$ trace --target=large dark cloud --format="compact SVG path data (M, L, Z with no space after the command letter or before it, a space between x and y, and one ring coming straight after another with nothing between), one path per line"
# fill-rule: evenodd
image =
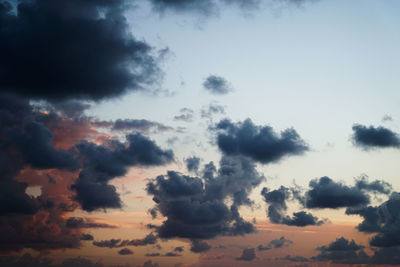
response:
M396 148L400 148L400 138L398 134L382 126L378 127L370 126L369 127L357 124L352 127L353 131L352 139L355 145L365 149L376 148L390 148L388 147Z
M46 116L37 107L30 104L28 100L24 100L13 96L0 94L0 251L20 250L25 247L40 250L46 249L75 248L80 247L80 230L70 229L65 226L63 215L64 211L58 208L59 202L64 199L68 201L68 196L54 194L48 195L48 172L70 172L76 170L78 166L78 162L72 152L57 148L52 131L41 122L41 117ZM27 190L32 184L41 186L42 193L38 196L31 196L27 194ZM65 186L64 192L68 190ZM55 189L59 185L54 185Z
M286 129L279 135L269 126L255 126L249 118L243 122L234 123L227 119L226 119L219 122L216 127L218 133L217 138L217 143L220 150L227 155L243 155L251 158L254 160L264 164L276 162L287 156L296 155L300 155L308 150L308 146L300 137L294 129Z
M257 247L259 251L270 250L276 248L281 248L289 246L294 242L286 238L283 236L278 239L274 239L269 242L268 244L264 245L260 245Z
M173 171L169 171L166 175L159 176L148 183L147 188L147 192L154 197L153 199L156 204L155 208L159 213L167 218L157 230L160 237L165 238L181 237L195 239L207 239L212 238L218 235L239 235L254 232L255 228L252 224L244 220L239 214L238 209L241 205L252 205L252 201L247 197L253 188L261 183L264 179L263 175L258 174L252 161L243 157L222 157L218 171L209 168L208 177L201 178L195 177L189 177ZM230 207L226 204L226 199L232 199L232 204Z
M97 145L93 143L83 142L75 146L83 163L83 167L75 184L70 187L77 193L75 200L79 202L84 210L91 211L98 209L113 208L121 208L121 201L119 195L113 185L107 183L112 179L124 176L127 172L129 167L136 166L152 166L163 165L173 160L173 154L171 150L163 150L159 147L151 140L140 134L131 134L126 136L126 143L122 143L118 141L112 141L107 145Z
M143 41L135 40L129 31L128 24L123 14L126 4L121 0L109 1L99 0L85 1L75 0L71 1L57 0L35 0L31 1L22 1L16 5L16 11L8 1L0 2L0 92L10 92L28 97L56 100L70 99L74 98L96 100L119 96L129 91L143 90L147 85L152 84L158 80L160 76L157 60L152 54L152 48Z
M376 180L369 182L367 177L363 176L355 180L355 186L348 186L340 182L337 182L326 176L318 179L311 180L309 184L310 189L306 192L304 196L297 194L296 197L305 207L312 209L320 209L327 208L334 209L348 207L359 207L367 205L370 203L370 198L369 194L390 194L391 190L391 185L384 181Z
M400 193L394 192L387 201L378 206L370 206L358 208L350 208L346 210L346 214L356 214L362 216L363 220L357 227L359 231L369 233L377 233L370 239L370 245L378 247L391 247L400 246Z
M305 201L305 206L309 208L332 208L332 209L345 207L358 206L364 205L368 204L370 200L368 195L364 192L355 187L349 187L341 183L334 181L328 177L321 177L321 178L310 181L309 185L311 189L306 192Z
M203 83L203 88L213 94L220 95L228 94L232 90L231 86L228 81L224 78L216 75L211 75L207 77Z
M264 187L261 193L264 198L265 202L269 205L267 213L271 223L302 227L310 225L321 225L325 222L319 219L311 214L304 211L294 212L292 217L286 215L287 207L287 201L293 199L292 193L290 189L282 186L278 189L270 191Z

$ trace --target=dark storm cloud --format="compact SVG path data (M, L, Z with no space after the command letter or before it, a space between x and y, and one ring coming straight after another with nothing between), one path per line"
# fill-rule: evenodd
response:
M398 134L382 126L378 127L370 126L369 127L357 124L352 126L353 132L352 138L355 145L365 149L376 148L390 148L388 147L396 148L400 148L400 138Z
M279 187L281 188L271 191L264 187L261 193L264 198L265 202L269 205L267 213L271 223L280 224L285 224L285 225L302 227L310 225L321 225L325 222L319 219L311 214L304 211L294 212L292 217L286 215L287 207L286 201L293 199L292 194L290 189L283 186Z
M193 156L194 157L190 157L186 159L185 158L186 167L189 172L194 172L195 174L198 170L200 165L200 158Z
M112 1L96 0L90 1L35 0L18 2L15 12L8 1L0 3L0 91L13 93L28 97L56 100L79 99L97 100L119 96L129 91L143 90L146 86L155 83L160 77L160 72L156 58L152 54L152 48L143 41L135 40L129 31L129 26L123 14L126 5L120 0Z
M99 145L87 142L82 142L76 146L83 163L83 167L75 184L70 187L77 193L75 200L79 202L84 210L91 211L98 209L113 208L120 208L121 204L120 195L116 192L116 188L112 185L106 184L112 179L124 176L127 172L129 167L136 166L155 166L167 164L173 160L173 154L171 150L163 150L159 147L151 140L140 134L131 134L126 136L127 142L111 141L109 146Z
M295 130L291 128L283 131L279 135L269 126L255 126L249 118L243 122L234 123L227 119L220 121L216 127L218 133L217 138L217 143L220 150L227 155L243 155L261 163L266 164L278 161L285 157L295 155L301 155L309 149L307 144L302 140Z
M242 218L238 211L238 207L242 205L252 205L252 201L247 197L253 188L260 184L265 178L256 171L254 163L249 159L242 157L222 157L218 171L208 173L208 177L203 179L196 177L186 176L170 170L166 175L162 175L150 181L147 185L147 190L148 194L152 195L153 199L156 204L155 208L159 213L167 218L157 230L160 237L165 238L181 237L195 239L207 239L212 238L218 235L241 235L255 231L254 226ZM225 202L226 199L232 199L232 204L229 208Z
M81 240L86 241L90 241L94 240L94 239L93 235L89 234L82 234L81 236Z
M66 222L66 226L69 228L113 228L117 228L116 226L103 223L97 223L93 221L86 219L78 217L69 217Z
M194 239L196 240L191 240L191 244L190 251L196 253L200 253L205 252L211 249L212 247L207 242L200 240L198 240Z
M223 95L227 94L232 90L231 86L228 81L224 78L219 76L213 75L211 75L207 77L203 83L203 88L213 94L219 95Z
M378 206L370 206L345 210L347 214L354 214L363 217L363 221L357 226L358 231L369 233L376 233L376 235L371 238L370 245L378 247L391 247L400 246L400 194L396 192L394 192L387 201Z
M311 189L306 192L304 203L307 208L331 208L333 209L345 207L349 207L365 205L369 204L370 200L367 194L356 187L350 187L343 184L339 182L334 181L328 177L321 177L321 178L310 181L309 185ZM360 187L365 187L361 181Z
M134 253L133 251L127 248L125 248L121 249L119 252L118 250L118 254L123 255L133 255Z
M281 248L289 246L294 243L293 242L293 241L287 239L283 236L278 239L274 239L270 241L267 245L260 245L257 247L259 251L269 250L272 249L277 248Z
M255 249L253 248L246 248L248 249L243 249L241 256L236 258L236 260L245 261L252 261L257 258L256 257Z

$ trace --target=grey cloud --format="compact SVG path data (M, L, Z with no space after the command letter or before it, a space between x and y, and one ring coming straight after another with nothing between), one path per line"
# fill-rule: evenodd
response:
M203 87L208 91L213 94L219 95L223 95L228 94L231 90L232 92L232 88L228 81L224 78L216 75L211 75L207 77L203 83Z
M126 8L124 1L108 1L98 0L88 1L34 0L17 2L15 11L9 1L0 2L0 67L0 92L7 92L27 97L55 100L78 99L99 100L119 96L127 92L148 90L149 85L153 85L160 80L162 74L152 48L146 42L136 40L129 31L129 27L123 12Z
M287 156L300 155L307 151L309 149L307 144L300 137L293 128L282 131L280 135L276 134L270 126L255 126L249 118L243 122L233 123L227 119L221 121L216 125L217 137L217 143L220 150L227 155L241 155L249 157L256 161L265 164L277 162Z
M269 250L276 248L280 248L289 246L294 243L293 242L293 241L287 239L283 236L278 239L274 239L269 242L268 244L264 245L260 245L256 248L260 251Z
M355 145L364 149L385 148L400 148L400 138L398 134L394 132L387 128L381 126L379 127L369 126L369 127L357 124L352 126L353 132L352 139Z
M264 187L261 193L264 198L265 202L269 205L267 214L271 222L277 224L285 224L285 225L302 227L310 225L321 225L325 222L319 219L311 214L304 211L294 212L292 217L286 215L287 206L286 201L293 199L292 194L290 189L282 186L278 189L270 191Z
M212 238L218 235L240 235L256 231L254 226L250 223L243 220L238 211L238 207L242 205L253 205L248 196L253 188L261 183L265 178L257 173L254 163L247 158L239 157L222 157L220 163L220 168L214 173L210 177L202 179L197 177L186 176L170 170L166 175L159 176L148 183L147 188L147 192L153 196L157 211L167 218L157 230L160 237L165 238L181 237L195 239L207 239ZM234 201L229 208L224 200L230 198Z

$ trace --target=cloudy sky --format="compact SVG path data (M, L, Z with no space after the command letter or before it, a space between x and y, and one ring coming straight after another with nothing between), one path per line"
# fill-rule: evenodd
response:
M303 266L378 266L400 265L400 166L398 162L400 154L400 81L398 73L400 58L400 2L395 0L36 0L0 0L0 266L11 267L31 266L38 267L154 267Z

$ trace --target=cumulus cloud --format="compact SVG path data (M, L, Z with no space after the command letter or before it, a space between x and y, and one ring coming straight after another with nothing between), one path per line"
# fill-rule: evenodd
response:
M330 178L325 176L318 179L311 180L309 184L310 189L306 192L304 196L297 196L300 201L308 208L315 209L329 208L334 209L346 207L351 207L364 206L370 203L369 193L389 195L391 191L392 186L388 183L380 180L376 180L369 182L367 177L363 176L355 180L355 186L347 186L342 183L334 181Z
M358 231L369 233L377 233L370 239L370 245L378 247L389 247L400 246L400 216L399 212L400 206L400 193L394 192L387 201L378 206L369 206L357 208L348 208L346 211L347 214L352 214L361 216L363 220L357 227Z
M242 157L222 157L220 163L219 169L215 171L210 170L208 178L190 177L170 170L166 175L162 175L150 181L147 185L147 193L153 196L153 200L156 204L155 208L161 215L167 218L162 225L157 228L158 235L162 238L168 238L179 237L195 239L207 239L212 238L218 235L239 235L254 232L255 228L251 223L244 220L240 215L237 208L243 205L252 205L252 201L247 197L253 188L261 183L265 178L256 171L254 163L249 159ZM230 207L224 202L228 199L232 199L232 204Z
M221 121L216 125L217 137L217 143L220 150L227 155L241 155L249 157L256 161L265 164L276 162L287 156L300 155L309 150L307 143L305 143L294 129L286 129L279 135L269 126L255 126L249 118L243 122L234 123L227 119Z
M245 248L247 249L243 249L241 256L236 258L236 260L245 261L252 261L257 258L256 257L255 249L253 248Z
M290 240L285 238L284 236L283 236L278 239L274 239L269 242L268 244L264 245L260 245L257 247L259 251L270 250L276 248L281 248L290 246L294 242Z
M7 1L0 3L0 41L0 92L9 92L29 97L54 100L77 99L97 100L119 96L129 91L143 90L160 79L161 73L151 47L146 42L136 40L129 31L129 27L122 11L126 8L123 0L109 1L97 0L91 1L35 0L33 1L20 1L14 10L12 4Z
M112 179L124 176L127 172L129 167L136 166L154 166L167 164L173 160L173 154L171 150L163 150L159 147L151 140L138 133L134 134L130 134L126 136L127 142L111 141L108 146L85 142L81 142L75 146L79 153L83 166L76 183L70 187L76 192L75 200L79 202L84 210L93 211L97 209L114 208L121 208L121 202L120 197L113 185L107 183Z
M321 225L325 222L319 219L311 214L304 211L294 212L292 217L286 215L287 207L287 201L293 199L293 197L290 189L282 186L278 189L270 191L264 187L261 193L264 198L265 202L269 205L268 208L267 215L272 223L279 224L285 224L285 225L302 227L310 225Z
M203 85L204 89L213 94L219 95L223 95L227 94L232 91L232 88L230 84L225 78L215 75L211 75L207 77L203 83Z
M341 183L334 181L328 177L321 177L321 178L310 181L309 185L311 189L306 192L305 201L305 206L309 208L330 208L334 209L336 208L356 206L364 205L368 204L370 200L368 195L362 191L355 187L349 187Z
M352 138L354 145L360 147L364 149L385 148L400 148L400 138L398 134L394 132L387 128L381 126L379 127L369 126L369 127L357 124L352 126L353 132Z

